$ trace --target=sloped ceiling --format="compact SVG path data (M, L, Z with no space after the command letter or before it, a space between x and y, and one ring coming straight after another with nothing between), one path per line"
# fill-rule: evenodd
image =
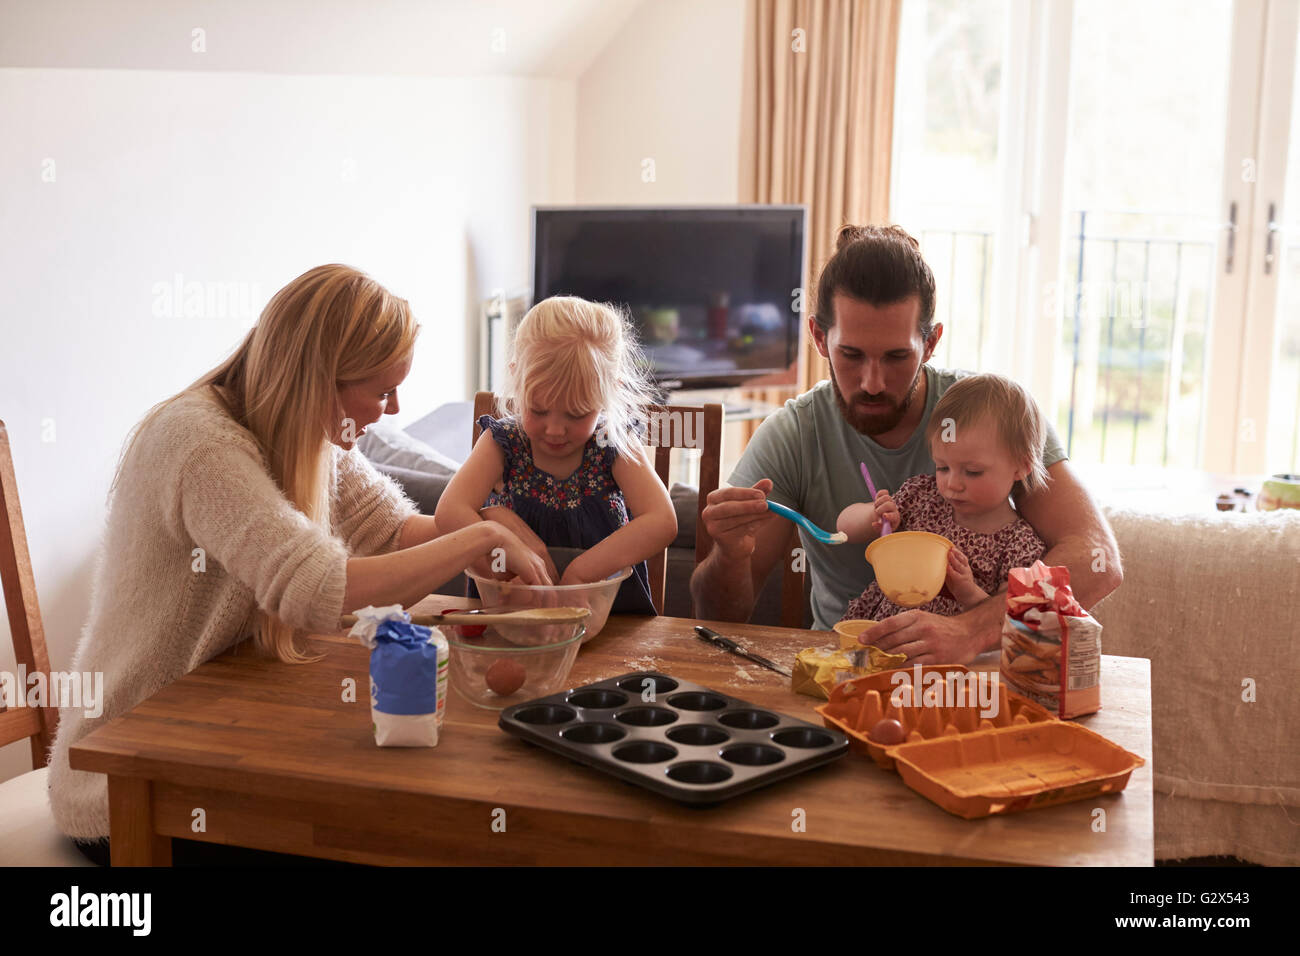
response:
M447 76L488 75L577 78L641 3L654 0L39 0L0 0L0 67L144 69L323 74L381 74Z

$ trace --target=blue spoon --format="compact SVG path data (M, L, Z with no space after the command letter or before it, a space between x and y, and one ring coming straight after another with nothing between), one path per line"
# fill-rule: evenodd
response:
M830 533L817 526L806 517L798 512L768 499L767 506L770 511L799 525L809 532L816 540L828 545L835 545L845 543L848 539L848 535L842 532Z

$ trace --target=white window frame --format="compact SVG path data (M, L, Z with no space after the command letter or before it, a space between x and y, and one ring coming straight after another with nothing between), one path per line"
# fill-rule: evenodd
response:
M1275 260L1270 274L1262 270L1271 203L1281 222L1293 90L1297 28L1300 24L1300 0L1235 0L1233 11L1221 202L1225 227L1218 239L1203 413L1204 433L1198 467L1215 472L1254 474L1266 470L1269 388L1275 339L1281 236L1275 236ZM994 323L980 367L1002 371L1022 381L1048 410L1069 399L1055 375L1061 344L1063 306L1073 294L1067 275L1060 274L1074 0L1009 0L999 138L999 214L993 254L991 312L1010 321ZM1228 271L1229 210L1237 204L1232 269ZM1253 162L1253 182L1242 161Z
M1045 408L1055 408L1054 369L1060 334L1061 310L1051 305L1060 299L1058 268L1063 221L1065 149L1069 109L1070 45L1074 0L1009 0L1006 18L1007 39L999 135L999 219L994 245L992 316L1011 316L1012 322L992 322L995 333L982 367L1002 371L1024 384Z
M1270 388L1277 329L1277 303L1283 239L1280 233L1273 236L1272 263L1266 262L1270 230L1284 219L1283 207L1294 86L1297 31L1300 26L1299 0L1267 0L1264 10L1239 2L1250 9L1252 24L1258 23L1262 35L1244 38L1258 53L1256 60L1245 64L1245 81L1254 80L1258 98L1256 136L1253 150L1236 154L1254 160L1254 183L1244 181L1241 158L1237 158L1237 170L1228 170L1225 160L1225 181L1232 172L1240 183L1243 200L1240 208L1247 208L1246 257L1238 281L1244 286L1239 326L1236 382L1223 382L1224 391L1235 386L1236 427L1233 431L1233 471L1258 475L1266 470ZM1225 370L1222 377L1230 379L1230 370ZM1243 246L1239 230L1238 248ZM1257 68L1253 77L1249 67Z

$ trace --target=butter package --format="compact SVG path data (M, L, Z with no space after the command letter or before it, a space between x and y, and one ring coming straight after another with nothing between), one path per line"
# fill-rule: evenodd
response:
M1062 720L1094 713L1100 709L1100 677L1101 625L1076 602L1069 586L1068 567L1048 567L1039 560L1030 568L1011 569L1008 579L1007 610L1002 629L1000 673L1009 689L1037 703Z
M378 608L369 606L356 612L357 622L349 633L370 649L370 693L372 721L376 744L380 746L437 746L445 710L448 683L449 643L439 631L412 623L400 604Z
M874 646L863 647L856 643L854 648L866 651L862 666L855 666L851 651L836 649L806 648L798 653L792 672L792 691L826 700L830 700L830 693L836 684L842 681L902 666L907 660L905 655L887 653Z

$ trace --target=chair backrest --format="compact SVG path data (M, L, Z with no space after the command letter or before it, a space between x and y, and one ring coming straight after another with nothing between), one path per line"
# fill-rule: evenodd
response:
M780 607L780 626L799 629L805 628L805 613L808 606L807 595L808 591L807 572L803 570L795 570L796 563L792 558L794 549L802 547L797 526L791 525L788 544L783 556L782 593ZM800 562L800 566L804 566L804 562Z
M791 524L789 540L783 555L782 594L780 605L780 626L803 629L811 620L808 575L806 571L795 570L796 564L791 557L795 549L801 547L798 528ZM740 389L739 394L742 400L769 406L774 409L784 404L788 399L796 397L800 390L796 384L777 384L747 387ZM748 417L739 424L739 435L743 448L765 419L757 417Z
M480 391L475 394L473 412L471 449L478 440L481 431L479 420L481 416L486 415L497 417L499 413L494 393L486 391Z
M0 747L27 737L31 740L33 767L40 768L47 763L58 720L56 707L24 707L27 688L19 678L23 674L43 673L47 691L46 704L53 703L50 687L50 668L20 505L8 434L4 422L0 420L0 577L18 668L11 683L19 705L6 709L0 696Z
M712 541L706 530L701 516L708 494L717 489L720 478L723 409L721 404L711 403L702 405L653 405L646 408L646 445L654 450L654 470L666 487L671 489L670 468L671 450L676 449L698 448L701 452L695 538L695 564L705 559L711 549ZM648 559L647 566L651 594L656 610L662 613L664 607L667 555L666 550ZM473 441L477 442L479 435L478 418L485 414L497 414L496 396L489 392L477 392L474 403Z

